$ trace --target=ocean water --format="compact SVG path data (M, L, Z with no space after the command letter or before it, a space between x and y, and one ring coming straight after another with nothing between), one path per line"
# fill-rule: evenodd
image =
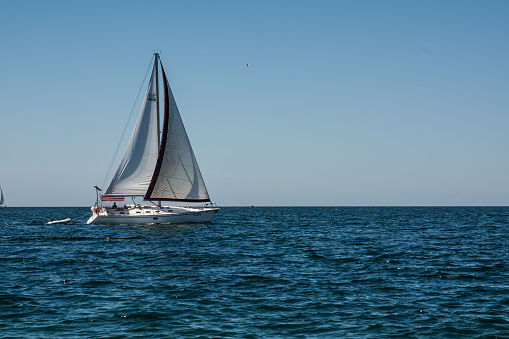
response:
M89 208L7 208L0 211L0 338L399 338L509 338L509 207L269 207L241 208L227 207L222 209L212 224L149 226L105 226L84 224ZM44 224L50 217L75 219L72 224L49 226Z

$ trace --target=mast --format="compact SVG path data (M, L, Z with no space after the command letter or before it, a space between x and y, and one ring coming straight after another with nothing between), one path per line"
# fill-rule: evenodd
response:
M157 122L158 140L158 144L160 144L160 137L161 133L160 124L160 118L159 97L159 86L158 73L158 69L159 53L154 53L155 57L154 65L155 73L156 96L157 116Z
M158 77L159 79L158 65L159 57L159 53L154 53L155 58L154 62L155 76L156 96L157 116L158 145L160 145L161 138L160 117L160 112L159 91L159 82ZM162 208L162 202L158 200L158 206Z

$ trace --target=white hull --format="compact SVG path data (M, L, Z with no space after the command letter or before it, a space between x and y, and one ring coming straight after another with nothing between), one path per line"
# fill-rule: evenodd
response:
M189 208L169 206L158 207L152 206L144 206L141 208L109 209L102 209L92 215L87 222L87 224L94 224L115 225L126 224L130 225L141 224L174 224L197 223L208 223L212 222L213 217L219 208Z

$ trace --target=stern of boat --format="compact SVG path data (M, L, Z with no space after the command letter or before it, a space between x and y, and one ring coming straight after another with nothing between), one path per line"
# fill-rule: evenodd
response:
M86 224L92 224L97 217L99 216L98 211L99 213L99 210L96 203L96 205L91 207L90 210L91 208L92 213L91 217L87 220Z

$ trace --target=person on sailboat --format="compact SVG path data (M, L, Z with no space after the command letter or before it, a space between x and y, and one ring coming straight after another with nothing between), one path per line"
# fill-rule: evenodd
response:
M116 202L114 202L112 206L112 207L115 211L117 208Z

